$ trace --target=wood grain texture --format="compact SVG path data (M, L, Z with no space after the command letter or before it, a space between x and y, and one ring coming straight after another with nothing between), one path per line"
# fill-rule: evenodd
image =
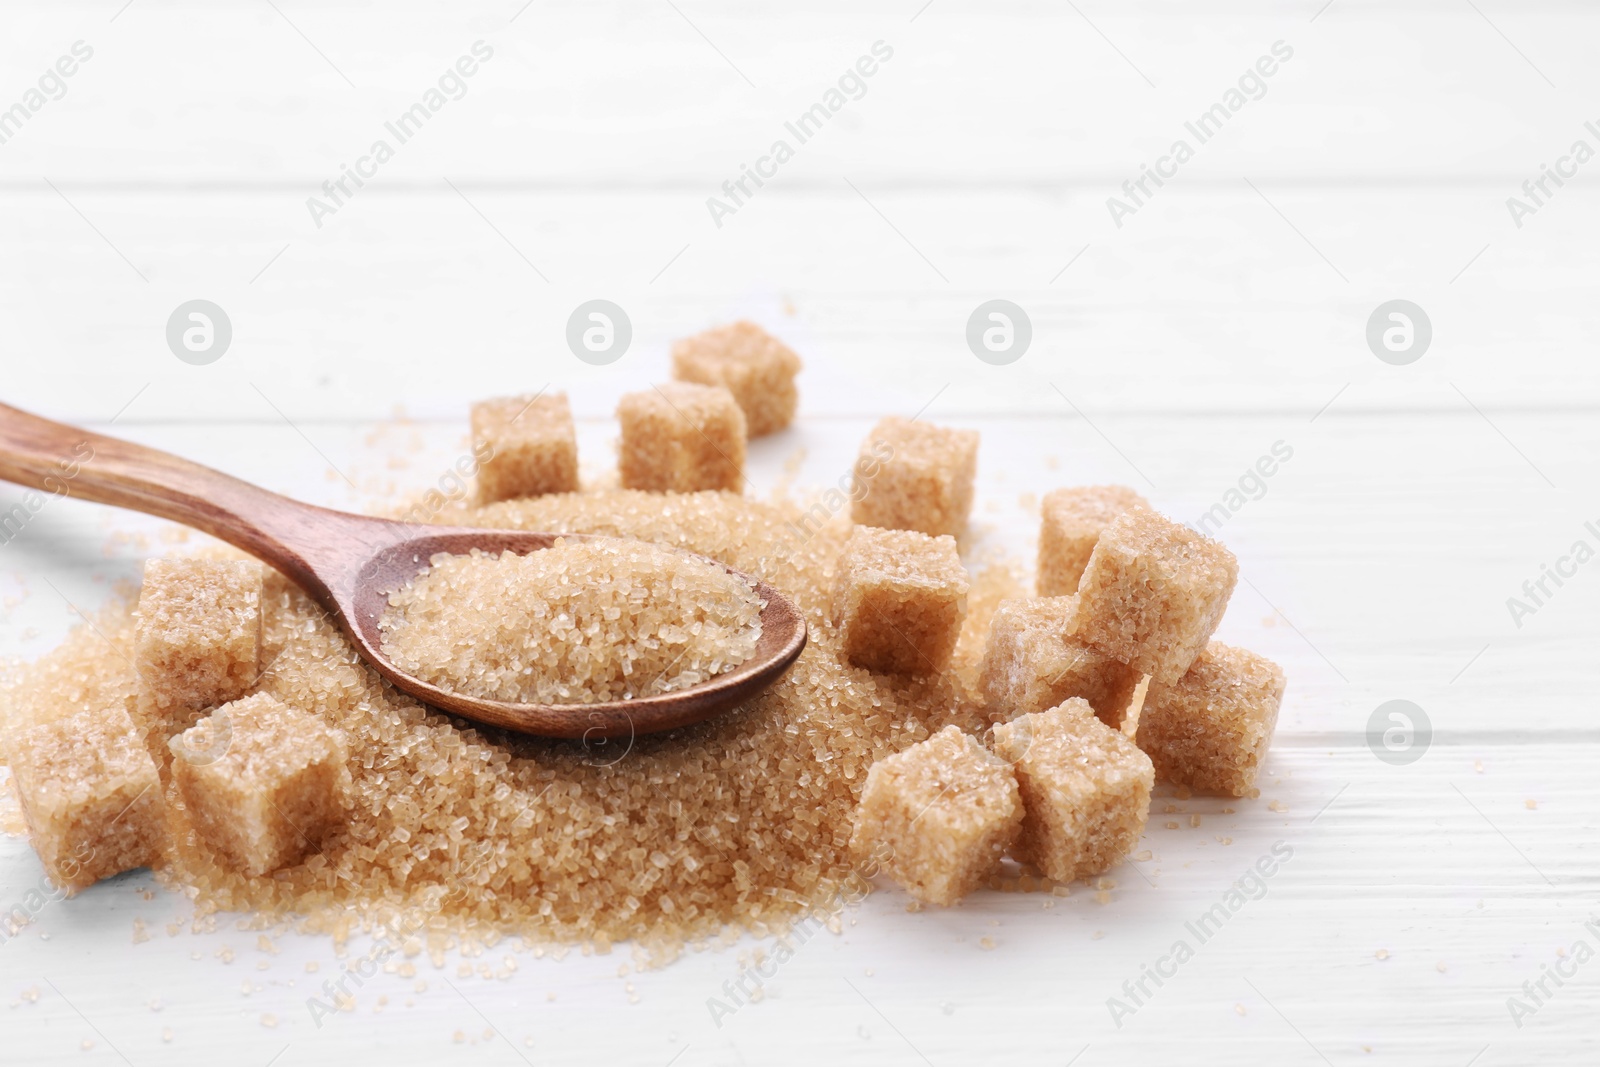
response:
M6 148L5 179L135 185L286 186L298 203L355 161L479 39L495 51L382 170L382 183L438 184L440 174L548 189L687 187L702 199L761 152L881 39L894 53L783 172L783 182L832 186L837 175L917 187L1117 185L1162 152L1281 40L1294 54L1187 169L1184 177L1236 182L1238 173L1315 183L1407 181L1432 187L1497 177L1517 184L1578 134L1600 81L1586 55L1600 15L1579 3L1491 4L1351 2L1235 3L1000 2L810 3L777 9L721 0L538 3L388 4L381 19L365 3L210 3L203 26L182 0L144 0L111 23L116 4L29 5L10 11L0 56L18 95L78 39L96 52Z

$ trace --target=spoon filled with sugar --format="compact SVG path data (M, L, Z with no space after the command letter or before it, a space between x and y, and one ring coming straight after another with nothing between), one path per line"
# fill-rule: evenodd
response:
M696 723L749 700L776 681L800 655L808 636L800 608L774 588L715 560L670 547L588 535L423 525L341 512L296 501L177 456L48 420L0 403L0 478L46 493L127 508L191 526L253 555L296 583L326 610L363 660L396 688L435 708L490 726L552 738L609 739L659 732ZM623 648L632 681L596 676L588 652L574 659L549 650L573 630L570 607L581 603L621 628L632 619L652 634ZM484 650L484 668L474 668L474 649L440 631L459 619L467 638L488 641L494 633L472 619L495 605L529 614L508 620L523 627L517 647ZM653 593L671 587L688 593L668 601L696 614L692 621L662 618ZM518 581L549 582L557 607L541 614L542 600L513 596ZM670 663L657 646L670 636L683 644L682 656ZM679 565L685 577L662 583L652 576ZM519 563L553 548L550 567ZM610 559L616 574L600 572Z

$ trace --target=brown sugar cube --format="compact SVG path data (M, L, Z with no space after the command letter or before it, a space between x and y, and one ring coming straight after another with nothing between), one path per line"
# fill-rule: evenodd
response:
M916 532L855 526L838 561L832 596L832 621L841 631L843 656L855 666L878 672L916 675L936 673L946 665L955 646L965 614L969 582L952 537L933 537Z
M800 358L787 346L753 322L738 321L675 342L672 348L672 374L676 380L728 388L746 416L749 437L754 438L780 430L792 422L799 401L795 379L802 366Z
M1269 659L1213 640L1176 684L1151 683L1141 711L1135 741L1151 758L1161 780L1201 790L1237 796L1249 795L1270 742L1286 686L1284 672Z
M742 491L747 425L743 412L728 389L681 382L671 382L643 391L624 395L617 410L621 425L620 472L622 488L651 491L690 492L709 490Z
M4 740L13 789L20 803L32 843L51 881L71 894L113 874L158 863L167 842L164 796L155 765L125 707L107 709L89 708L49 722L8 728Z
M1151 759L1123 734L1099 721L1086 701L1076 697L1051 710L1030 714L994 728L995 753L1012 764L1026 814L1013 856L1040 868L1051 879L1061 883L1107 871L1128 854L1142 833L1147 819L1154 774Z
M474 455L479 457L478 498L482 504L554 493L575 492L579 489L576 433L567 396L563 393L546 393L537 395L492 399L471 406L471 423Z
M200 837L242 872L255 877L299 862L345 822L351 787L344 742L319 719L263 693L226 705L171 741L173 776Z
M971 509L979 438L978 432L949 429L896 416L881 420L863 443L854 470L857 488L853 496L852 517L855 524L896 529L914 530L933 535L957 535L964 529Z
M1141 676L1138 672L1101 654L1065 634L1076 607L1075 596L1002 600L993 618L979 673L979 686L992 722L1004 722L1025 714L1046 711L1073 697L1083 697L1106 725L1120 729Z
M1149 507L1143 497L1129 488L1121 486L1095 486L1059 489L1046 494L1041 503L1042 516L1038 551L1037 594L1043 598L1075 593L1094 546L1104 528L1133 505Z
M1200 654L1219 623L1237 579L1237 560L1226 547L1137 504L1113 521L1099 537L1078 587L1077 606L1068 632L1098 651L1164 683L1176 682Z
M139 726L163 745L170 734L190 725L198 714L244 695L258 682L262 615L263 568L256 562L177 558L147 560L139 603L134 655L139 682Z
M1004 852L1015 842L1024 812L1011 767L954 726L948 726L930 738L872 764L855 814L850 844L856 857L883 870L919 901L949 906L974 889L997 865Z

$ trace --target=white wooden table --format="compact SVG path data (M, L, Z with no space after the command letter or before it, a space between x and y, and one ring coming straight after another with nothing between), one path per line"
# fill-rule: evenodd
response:
M327 941L286 936L264 954L249 930L167 936L189 905L137 874L46 909L0 948L5 1062L300 1064L368 1056L434 1062L815 1063L1333 1063L1594 1063L1600 1043L1600 865L1597 707L1600 563L1587 562L1520 621L1506 604L1581 539L1600 549L1600 373L1595 360L1599 162L1562 164L1580 138L1596 149L1598 12L1565 2L991 3L747 5L703 0L461 5L26 1L0 10L0 109L23 103L0 144L0 395L8 402L197 457L279 489L343 507L429 487L457 455L470 399L554 383L574 397L586 467L607 466L616 395L665 375L669 339L739 314L761 319L804 353L803 425L753 447L754 481L769 488L802 447L801 486L835 484L876 416L911 412L984 431L976 552L1029 557L1038 519L1022 496L1063 484L1126 481L1176 517L1195 522L1279 441L1294 454L1221 528L1246 575L1220 634L1283 662L1291 683L1259 801L1157 798L1141 860L1117 870L1109 897L978 894L956 909L908 914L892 886L849 914L842 935L815 938L766 983L764 1000L714 1022L708 1008L756 944L692 956L662 971L618 974L629 955L517 958L505 980L423 970L428 988L385 974L360 993L356 1012L314 1025L305 1002L339 966ZM89 608L166 545L158 523L55 500L0 550L0 656L40 656ZM893 56L718 227L706 204L881 41ZM595 297L615 301L632 319L632 347L608 367L579 362L563 341L572 309ZM966 347L967 316L994 297L1025 308L1034 340L1018 362L989 366ZM1434 339L1409 366L1380 362L1364 340L1369 314L1393 298L1425 308ZM181 363L165 342L169 314L197 297L225 309L233 342L214 364ZM1399 698L1424 708L1434 732L1420 759L1395 766L1368 744L1374 709ZM493 54L381 165L359 161L480 40ZM1275 845L1293 856L1203 945L1187 929ZM1186 130L1281 41L1293 51L1204 145ZM1105 203L1182 137L1195 153L1118 228ZM0 902L23 902L42 874L25 841L0 838ZM373 174L317 226L305 202L349 165ZM1123 990L1183 938L1196 953L1138 1004ZM79 40L93 55L27 96ZM1544 163L1578 175L1528 199ZM1538 207L1515 225L1507 197Z

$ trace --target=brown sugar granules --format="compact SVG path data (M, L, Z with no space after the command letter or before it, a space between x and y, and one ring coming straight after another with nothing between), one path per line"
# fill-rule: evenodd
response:
M791 527L799 512L716 492L674 495L616 491L505 502L474 511L459 503L440 510L437 522L637 538L710 556L785 591L805 610L811 641L793 668L767 692L739 709L672 733L588 745L507 735L432 712L380 682L311 600L269 571L262 599L264 675L257 689L315 716L347 739L353 801L346 829L305 862L256 880L225 869L194 843L183 812L168 804L175 827L161 877L193 891L199 909L306 914L305 927L342 935L379 921L426 937L429 956L443 951L442 937L486 938L495 932L541 940L588 941L600 950L621 939L636 939L659 960L690 942L720 937L731 923L760 935L776 932L858 884L847 849L853 810L869 766L952 722L974 731L984 720L970 693L970 667L925 680L877 676L841 664L836 634L825 613L842 538L832 529L800 538ZM104 706L133 695L131 607L112 608L18 678L22 693L7 702L41 712L59 704ZM984 602L1023 591L994 571L974 578L973 596ZM981 649L983 633L963 634L963 644ZM987 630L987 612L967 622Z
M562 704L635 699L694 686L734 668L753 654L760 634L761 599L747 582L708 560L648 543L610 539L557 541L551 548L524 556L475 552L464 556L438 555L414 582L390 596L391 610L381 619L385 649L397 666L449 691L508 702Z

